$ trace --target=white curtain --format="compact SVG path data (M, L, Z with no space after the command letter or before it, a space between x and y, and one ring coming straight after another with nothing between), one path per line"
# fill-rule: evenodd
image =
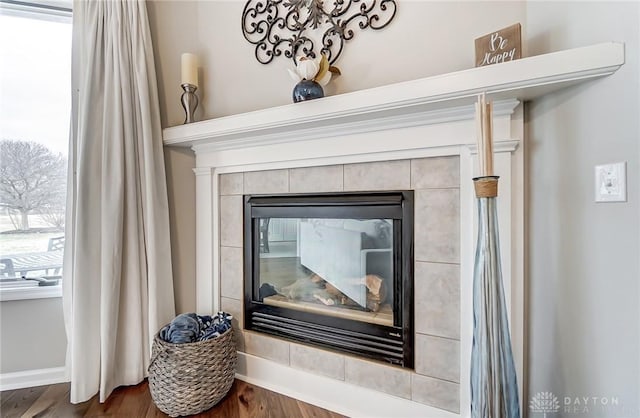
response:
M63 288L63 301L68 341L67 363L71 379L71 403L83 402L99 392L102 403L117 386L137 384L146 377L152 338L162 325L169 322L175 314L170 251L168 208L156 79L145 1L81 1L73 1L73 92L72 119Z

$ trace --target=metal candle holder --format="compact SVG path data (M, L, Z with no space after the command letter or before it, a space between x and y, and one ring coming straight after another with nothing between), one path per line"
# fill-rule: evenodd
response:
M183 107L185 111L185 119L184 124L194 122L194 113L198 105L198 98L195 92L197 90L197 86L185 83L181 85L184 91L181 97L181 102Z

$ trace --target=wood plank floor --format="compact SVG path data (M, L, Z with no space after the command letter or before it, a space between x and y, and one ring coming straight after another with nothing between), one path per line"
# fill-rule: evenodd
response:
M31 417L53 417L57 418L78 417L121 417L125 418L152 417L166 417L166 415L156 408L152 401L146 380L140 385L117 388L104 404L100 404L97 396L86 402L74 405L69 402L69 384L67 383L6 391L0 392L0 416L4 418ZM229 393L219 404L195 417L250 418L337 418L342 416L326 410L244 382L236 379Z

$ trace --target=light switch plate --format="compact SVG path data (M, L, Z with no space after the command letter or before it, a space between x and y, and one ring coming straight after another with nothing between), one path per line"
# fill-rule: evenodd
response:
M626 193L626 162L608 164L595 166L595 202L626 202L627 198Z

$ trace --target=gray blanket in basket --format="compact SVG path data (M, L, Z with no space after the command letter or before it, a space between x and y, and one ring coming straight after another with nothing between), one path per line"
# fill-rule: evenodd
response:
M189 343L198 341L202 341L217 337L231 327L231 322L232 316L224 312L218 312L218 315L212 317L207 315L201 316L194 313L189 313L181 314L174 318L171 323L160 330L159 337L165 341L172 343Z

